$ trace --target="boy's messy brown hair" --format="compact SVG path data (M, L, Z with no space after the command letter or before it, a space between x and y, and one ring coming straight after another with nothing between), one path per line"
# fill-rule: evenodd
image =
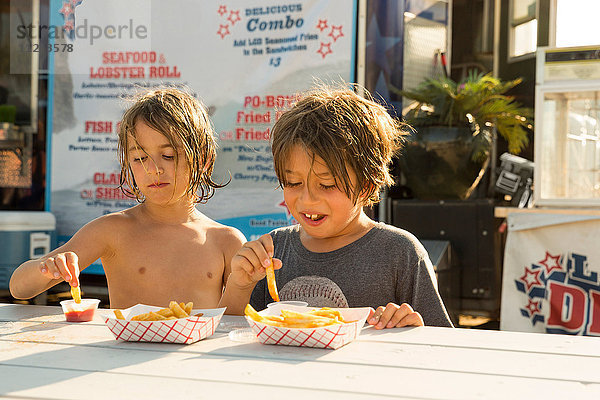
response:
M193 197L196 203L205 202L214 194L215 189L225 186L214 183L211 177L216 157L216 143L214 130L203 105L192 95L186 91L175 88L168 87L154 90L141 94L134 98L134 103L123 115L119 130L118 154L121 167L120 182L121 189L127 196L136 198L137 202L143 202L143 197L134 179L129 162L129 149L131 140L136 138L135 126L138 121L142 121L150 127L164 135L174 149L183 149L189 172L188 188L186 193ZM179 151L175 151L175 165L178 165Z
M283 113L273 127L271 141L275 170L282 188L287 185L285 170L286 161L292 148L296 145L300 145L314 157L318 156L323 159L334 177L337 185L356 205L360 196L364 197L366 206L370 206L378 202L381 188L395 183L389 172L389 165L402 144L403 124L391 117L385 108L373 100L367 91L364 98L345 87L334 87L322 85L300 96L291 109ZM348 172L348 168L355 172L357 181L353 188Z

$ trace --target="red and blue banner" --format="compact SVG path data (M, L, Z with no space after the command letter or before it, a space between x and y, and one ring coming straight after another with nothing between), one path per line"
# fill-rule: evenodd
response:
M505 251L501 322L501 329L577 335L600 336L600 250L595 243L600 231L600 218L591 215L521 214L511 214L508 221L509 229Z

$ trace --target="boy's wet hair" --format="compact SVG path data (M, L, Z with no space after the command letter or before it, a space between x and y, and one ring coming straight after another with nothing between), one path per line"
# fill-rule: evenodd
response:
M330 87L322 85L315 89L303 94L290 110L284 112L275 124L272 131L272 149L276 174L282 188L287 185L285 167L291 150L296 144L304 147L313 157L317 156L323 159L335 179L337 186L356 204L360 196L364 196L366 207L378 203L380 188L395 183L389 172L389 166L393 157L401 147L404 125L392 117L383 106L374 101L368 92L362 97L346 87ZM349 167L356 175L356 184L353 188L348 172Z
M120 124L118 149L119 159L121 167L120 186L124 193L130 197L135 197L138 202L143 202L143 196L136 184L129 162L129 150L131 138L136 138L135 126L138 121L142 121L150 127L164 135L175 150L183 149L189 172L189 179L187 193L192 196L197 203L206 202L214 193L215 189L225 186L213 182L211 176L213 171L217 147L214 130L203 105L191 94L181 89L166 87L143 93L133 99L134 103L124 114ZM179 165L178 161L180 152L175 151L175 165Z

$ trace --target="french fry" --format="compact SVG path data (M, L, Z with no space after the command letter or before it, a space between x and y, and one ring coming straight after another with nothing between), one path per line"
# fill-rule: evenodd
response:
M305 324L310 327L321 326L325 326L340 323L336 318L332 318L328 317L320 316L308 313L301 313L289 310L280 310L285 322L290 324L299 325Z
M266 276L268 289L269 293L273 300L278 302L279 300L278 292L275 279L274 268L272 258L270 264L266 269Z
M244 311L245 314L255 321L259 322L263 322L264 317L259 314L258 313L250 304L247 304Z
M145 314L140 314L132 317L131 320L134 321L144 321L148 320L149 314L150 313L143 313Z
M164 308L162 309L156 312L156 313L166 318L174 316L174 315L170 308Z
M263 320L267 320L275 322L279 322L283 323L284 321L284 320L283 316L262 316Z
M167 318L155 312L150 312L148 313L153 319L151 320L166 320Z
M134 316L129 320L136 321L159 321L170 320L189 317L193 307L193 302L183 303L178 303L174 301L170 301L169 308L164 308L157 311L152 311ZM117 319L125 319L121 311L122 310L114 310L114 313ZM194 316L202 316L204 313L198 313Z
M71 288L71 295L74 300L77 304L81 303L81 291L79 286L73 287L72 285Z
M346 322L339 311L326 308L319 309L304 313L288 310L281 310L281 316L263 316L258 313L248 304L245 309L245 315L256 321L269 325L290 328L314 328L338 324L342 324Z
M310 311L309 313L313 315L316 315L331 318L336 318L342 322L344 322L344 320L340 312L327 307L323 307L323 308L315 310Z
M169 307L173 313L175 317L180 318L185 318L190 316L186 313L177 302L173 301L171 301L169 305Z

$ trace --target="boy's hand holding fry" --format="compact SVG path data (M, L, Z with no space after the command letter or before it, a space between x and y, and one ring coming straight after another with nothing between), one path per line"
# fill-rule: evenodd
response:
M371 309L367 322L371 325L374 325L375 329L379 329L412 326L424 326L424 322L422 316L412 308L409 304L405 303L399 306L393 303L388 303L386 307L380 306L375 310Z
M274 270L280 269L282 265L281 260L273 258L274 248L272 239L269 234L264 234L258 240L246 242L233 258L231 264L232 271L227 284L235 284L240 290L248 289L252 290L258 281L265 278L266 274L266 270L272 263Z
M41 274L50 279L63 279L73 287L79 287L79 282L78 278L80 273L77 254L73 252L65 252L63 253L59 253L45 259L39 266Z
M243 315L245 307L249 300L256 283L267 276L267 269L272 267L275 270L280 269L282 265L281 260L271 257L274 253L274 247L272 239L269 233L261 236L258 240L246 242L232 259L231 264L231 272L227 280L226 287L218 307L227 307L226 313L232 315ZM270 288L275 287L273 279L270 279L271 283ZM270 291L273 296L276 290ZM272 278L274 274L270 274Z

